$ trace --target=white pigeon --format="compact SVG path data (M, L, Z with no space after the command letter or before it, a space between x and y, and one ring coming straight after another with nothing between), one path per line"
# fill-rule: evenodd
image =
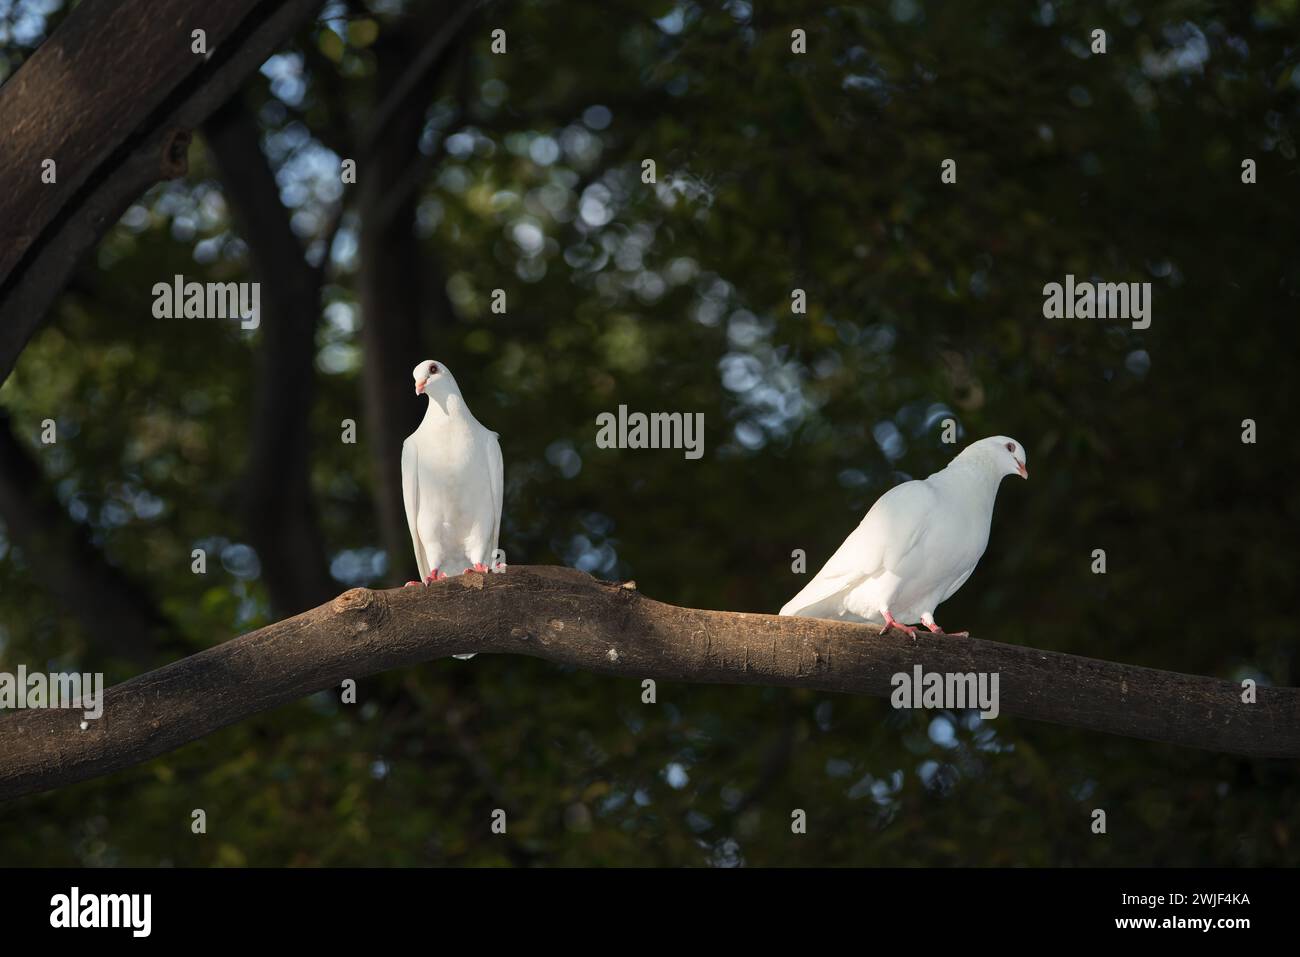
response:
M470 411L451 372L440 362L425 360L414 368L415 394L429 397L428 409L419 427L404 441L401 461L404 503L419 573L424 584L447 577L446 568L454 575L473 570L486 572L497 548L503 496L503 461L497 434L481 425ZM495 570L505 570L502 563Z
M904 482L884 494L814 578L779 611L783 615L871 622L898 629L915 638L916 629L907 625L918 621L933 633L945 634L933 618L936 607L956 592L972 573L987 546L996 494L1003 477L1014 474L1028 479L1024 446L1007 436L994 436L971 443L944 468L925 479Z

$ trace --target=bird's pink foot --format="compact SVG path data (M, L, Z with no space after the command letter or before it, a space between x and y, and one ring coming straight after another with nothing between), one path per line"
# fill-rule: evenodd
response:
M954 637L969 637L969 631L949 632L945 632L939 624L933 621L927 622L923 619L922 623L932 634Z
M885 624L881 634L885 634L892 628L900 631L904 633L914 641L916 638L916 628L908 626L896 620L890 612L886 610L883 614L885 620Z
M424 580L424 584L427 585L439 580L449 577L435 568L430 573L428 577Z
M466 568L465 571L467 573L471 571L486 573L489 571L487 565L477 562L470 568Z

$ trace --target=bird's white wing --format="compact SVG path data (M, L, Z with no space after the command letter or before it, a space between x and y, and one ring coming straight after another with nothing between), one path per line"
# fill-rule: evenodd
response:
M487 433L487 453L490 484L493 506L493 516L491 544L493 554L498 550L500 523L503 505L503 458L500 447L498 434L486 429ZM494 558L489 557L489 562L494 562Z
M946 588L941 597L935 604L941 604L958 591L961 587L974 571L975 566L973 564L971 568L957 578Z
M426 555L419 536L417 520L420 498L419 489L418 451L415 435L405 440L402 451L401 466L404 504L417 565L421 581L426 579L430 571L426 566Z
M929 513L935 502L935 492L923 481L908 481L886 492L872 507L859 525L842 544L813 579L780 610L781 615L817 614L827 610L824 606L863 582L885 571L894 569L924 538Z

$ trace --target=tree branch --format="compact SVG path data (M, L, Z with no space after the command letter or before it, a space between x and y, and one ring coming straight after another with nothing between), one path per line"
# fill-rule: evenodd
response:
M0 800L36 793L135 765L267 709L374 673L465 653L521 654L608 675L699 683L789 686L886 697L892 692L891 676L919 665L933 672L997 672L1001 712L1085 729L1255 757L1300 758L1300 689L1259 687L1257 704L1243 704L1236 683L973 639L923 635L917 642L880 634L876 627L821 620L680 608L645 598L629 586L602 582L567 567L517 566L502 574L466 574L423 588L347 591L333 601L113 687L105 693L103 717L81 730L80 710L21 710L0 721Z
M231 94L319 4L322 0L239 0L202 4L189 0L124 0L115 4L84 4L72 12L0 90L0 130L5 130L6 189L0 193L0 379L2 383L81 256L96 244L129 204L155 182L184 174L190 131ZM205 29L209 55L191 53L191 30ZM57 181L42 182L42 160L56 160Z

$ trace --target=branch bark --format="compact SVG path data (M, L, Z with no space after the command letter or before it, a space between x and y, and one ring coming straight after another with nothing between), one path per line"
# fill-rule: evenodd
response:
M267 709L374 673L465 653L522 654L607 675L700 683L788 686L887 697L892 692L891 676L920 664L926 672L998 672L1002 713L1113 734L1255 757L1300 758L1300 689L1262 687L1254 704L1242 704L1238 684L982 640L937 636L881 638L875 626L675 607L646 598L629 586L598 581L571 568L513 566L506 574L466 574L423 588L347 591L331 602L115 686L105 693L103 717L81 730L80 710L18 711L0 721L0 800L36 793L135 765Z
M184 175L190 131L223 102L319 4L321 0L227 0L221 3L198 3L193 0L124 0L114 4L84 4L72 12L0 90L0 130L5 130L6 189L0 193L0 384L4 381L81 256L113 225L130 202L159 180ZM191 53L191 30L205 29L208 56ZM57 182L42 182L42 160L56 160Z

